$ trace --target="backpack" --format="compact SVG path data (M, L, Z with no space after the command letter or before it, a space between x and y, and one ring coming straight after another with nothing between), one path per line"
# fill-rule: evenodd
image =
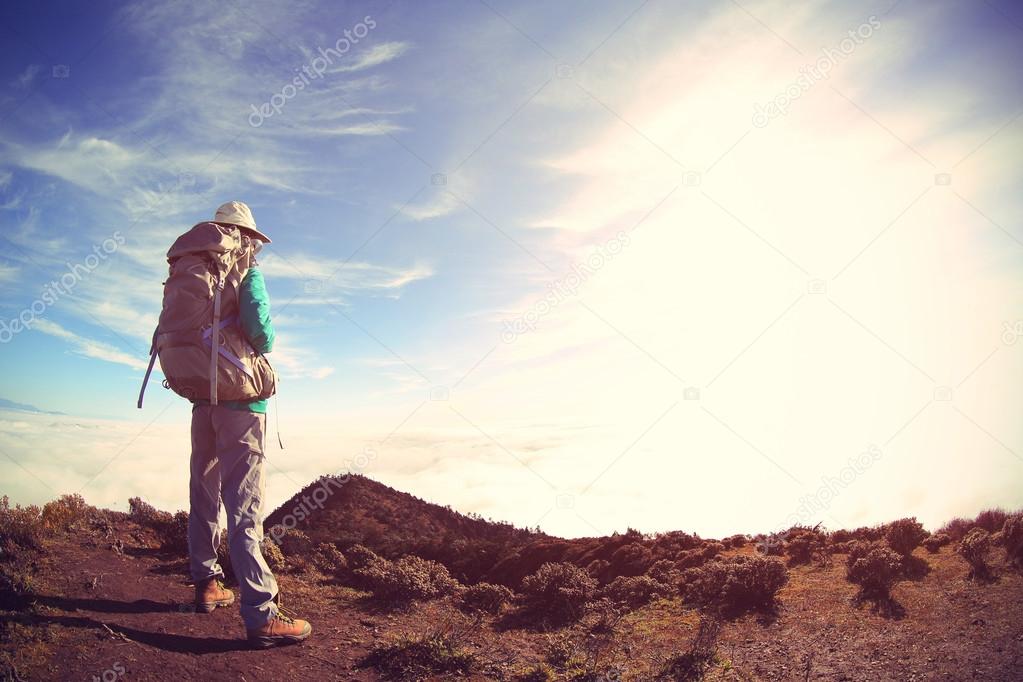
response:
M207 399L215 406L220 401L250 401L268 398L276 392L277 376L266 357L254 349L241 328L239 316L239 286L254 259L254 245L236 226L205 222L196 225L177 239L168 251L169 277L165 282L162 309L151 347L149 365L144 378L137 405L142 409L143 395L157 355L165 377L164 386L192 401Z

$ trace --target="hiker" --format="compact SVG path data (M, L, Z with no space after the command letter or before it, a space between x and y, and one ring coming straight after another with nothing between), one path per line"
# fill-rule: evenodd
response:
M264 469L267 400L276 390L276 375L264 355L273 349L275 335L269 312L269 298L254 256L271 240L257 228L248 205L233 200L218 207L212 222L199 223L177 240L168 252L170 276L165 284L163 309L154 337L150 369L158 353L167 386L192 401L188 539L191 576L195 584L195 610L206 614L234 602L234 594L222 585L223 571L216 558L220 536L219 517L221 502L226 509L230 563L240 586L240 610L250 644L259 648L302 641L312 633L310 623L282 613L278 586L260 550L263 537Z

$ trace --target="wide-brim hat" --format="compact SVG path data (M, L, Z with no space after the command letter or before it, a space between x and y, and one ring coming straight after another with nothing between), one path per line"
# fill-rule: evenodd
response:
M216 211L213 222L235 225L244 231L266 243L271 243L271 239L258 229L250 209L245 203L237 201L230 201L221 205Z

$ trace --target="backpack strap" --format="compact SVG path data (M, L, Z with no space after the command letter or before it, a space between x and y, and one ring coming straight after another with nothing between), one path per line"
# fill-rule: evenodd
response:
M218 405L218 360L220 352L221 297L224 286L223 278L218 278L214 295L214 303L211 346L210 371L210 405Z
M142 410L143 404L143 398L146 387L155 363L155 360L157 355L156 344L156 340L159 329L158 326L154 331L150 353L150 357L148 365L141 387L137 403L137 408Z

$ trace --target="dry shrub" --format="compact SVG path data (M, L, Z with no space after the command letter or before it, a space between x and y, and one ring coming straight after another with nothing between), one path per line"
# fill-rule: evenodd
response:
M353 570L353 575L361 585L367 588L378 598L387 602L402 603L418 600L429 600L452 594L457 586L457 582L450 575L447 569L441 564L412 555L407 555L395 561L385 559L364 548L365 552L355 551L356 557L352 556L354 549L349 552L349 560L358 559L360 565Z
M544 663L539 663L531 667L515 674L512 678L514 682L553 682L556 678L555 672L551 667Z
M471 672L476 663L475 655L461 646L456 636L439 633L429 633L421 636L403 636L394 643L376 646L358 663L359 667L372 667L387 679L404 681L418 681L435 675L456 676L465 676Z
M586 612L594 615L594 620L589 629L592 634L605 634L612 633L629 610L603 597L586 603Z
M283 571L286 566L286 561L281 549L272 539L265 537L260 544L260 551L269 568L273 571Z
M640 543L630 543L620 547L610 556L609 576L633 576L642 575L654 560L651 551Z
M597 582L584 571L573 564L548 562L544 564L534 573L523 579L521 589L526 607L539 614L561 619L574 619L580 616L586 603L594 596Z
M340 578L348 568L348 562L344 554L340 552L334 544L330 543L321 543L317 547L313 554L313 562L316 567L325 574Z
M1006 552L1007 560L1018 567L1023 567L1023 513L1017 512L1006 519L1003 525L1001 543Z
M861 541L853 545L847 558L846 579L860 587L857 600L868 599L878 601L891 601L890 589L903 577L903 557L882 544Z
M459 594L458 607L469 612L484 612L496 615L500 612L502 608L512 600L514 593L505 586L482 582L468 587Z
M311 540L303 531L296 529L287 529L274 539L285 555L295 557L308 557L312 552L313 548L313 544Z
M827 536L814 530L801 530L790 534L785 545L785 551L788 557L788 566L805 565L815 560L822 565L827 564L830 558L830 549Z
M742 555L726 559L719 559L699 568L685 570L682 574L681 590L685 600L702 607L716 610L727 616L733 616L751 610L771 610L774 606L776 593L788 582L788 573L782 561L766 557Z
M890 548L903 557L908 557L929 534L915 518L911 517L893 521L884 527L885 538Z
M143 500L139 497L133 497L129 499L129 518L140 526L151 528L155 525L170 520L171 516L169 513L158 510L153 506Z
M923 540L922 545L928 552L933 554L938 552L940 548L945 546L951 543L951 538L944 533L939 532L929 536Z
M983 528L975 527L968 532L960 542L957 551L967 562L971 568L967 578L985 580L992 577L990 567L987 562L987 556L991 543L991 534Z
M734 549L743 547L749 542L749 538L743 534L735 534L724 539L722 542L726 547Z
M8 497L5 495L0 498L0 551L3 557L19 549L28 550L37 550L41 548L41 541L43 534L43 528L40 509L33 505L24 507L16 504L11 508Z
M600 595L607 598L614 603L633 609L641 607L653 600L662 596L666 596L667 590L664 584L649 576L645 575L628 577L620 576L600 590Z
M87 504L82 496L78 494L66 494L53 501L47 503L43 506L41 514L41 521L45 529L56 532L68 532L74 527L84 525L90 518L95 509Z

